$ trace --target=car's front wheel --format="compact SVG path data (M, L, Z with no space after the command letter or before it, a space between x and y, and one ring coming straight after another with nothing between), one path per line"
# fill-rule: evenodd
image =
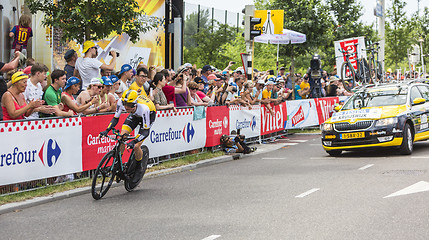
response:
M340 156L342 152L342 150L329 150L331 151L326 151L330 156L335 157Z
M403 134L403 139L402 143L400 147L400 153L404 155L409 155L412 153L413 149L413 136L410 125L407 122L404 127Z

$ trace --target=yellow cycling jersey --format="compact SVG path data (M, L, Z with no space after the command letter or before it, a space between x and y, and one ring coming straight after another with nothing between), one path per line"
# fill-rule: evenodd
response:
M143 95L140 95L137 99L137 104L143 104L147 106L148 106L150 111L155 111L156 113L156 108L153 102L147 97Z

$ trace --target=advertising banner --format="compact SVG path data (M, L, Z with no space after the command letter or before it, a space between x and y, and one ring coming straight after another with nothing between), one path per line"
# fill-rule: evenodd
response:
M287 112L288 118L285 127L287 129L300 128L319 125L319 120L317 110L315 106L315 103L313 99L305 99L307 100L286 101L287 108Z
M4 140L0 146L0 185L4 185L33 180L68 174L82 171L82 148L81 150L82 123L81 118L66 118L64 119L55 119L35 121L30 121L7 123L0 123L0 130L1 136Z
M341 53L339 49L341 49L348 52L349 53L356 53L349 57L349 59L352 65L357 72L357 60L360 58L366 58L366 51L362 51L362 49L365 49L365 38L363 37L356 37L358 38L343 39L345 40L335 41L334 43L336 62L336 64L338 71L339 74L341 70L342 63L346 61L346 60L345 56Z
M210 147L220 145L220 137L224 134L229 135L229 111L228 107L224 106L217 106L213 107L208 107L206 115L206 147Z
M328 98L324 98L314 99L314 101L316 106L319 122L319 124L321 124L331 117L335 104L339 103L339 98L337 97L330 97Z
M247 138L260 136L261 130L261 120L260 105L253 105L251 111L246 107L242 107L237 105L229 106L230 126L230 131L240 129L240 134L243 134Z
M109 115L91 116L82 118L82 163L83 171L91 170L96 169L99 163L103 156L111 150L115 146L115 141L105 137L100 139L98 137L100 132L104 131L107 127L113 117L113 113ZM115 128L120 131L123 123L126 118L129 114L122 114L120 118L118 123ZM123 162L127 162L130 154L132 150L125 150L123 157ZM109 135L113 137L115 136L111 131Z
M261 107L261 135L263 135L279 131L284 130L286 121L287 119L287 113L286 104L287 103L283 102L281 104L277 105L272 104L271 106L274 112L274 116L270 113L268 109L263 104Z
M157 112L157 117L151 129L148 138L142 143L149 147L151 158L181 152L192 150L204 147L206 142L206 119L193 121L193 108L186 108L184 109L178 109L178 111L175 115L172 110L162 111Z

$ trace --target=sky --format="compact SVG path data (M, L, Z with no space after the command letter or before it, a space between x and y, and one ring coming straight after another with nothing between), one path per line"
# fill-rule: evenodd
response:
M253 4L253 0L214 0L210 1L204 0L185 0L185 2L195 4L199 4L203 6L209 7L213 7L216 9L221 9L240 13L246 4ZM374 16L373 11L375 4L376 0L358 0L363 4L364 10L364 14L362 18L362 21L367 24L374 23L376 18ZM405 0L406 4L406 13L410 15L418 10L418 0ZM421 11L424 7L429 7L429 0L420 0L420 7ZM386 10L391 4L391 0L385 0L386 4Z

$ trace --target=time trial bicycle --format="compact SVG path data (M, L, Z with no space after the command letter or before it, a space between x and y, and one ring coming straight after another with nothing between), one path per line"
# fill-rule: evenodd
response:
M119 131L115 129L111 129L114 136L107 135L106 137L116 141L116 142L112 150L105 154L101 160L94 174L91 189L92 197L97 200L102 198L109 190L114 180L118 183L122 180L124 180L124 186L127 191L132 191L142 180L144 173L140 179L133 179L135 171L136 163L134 156L134 150L132 150L130 157L127 163L123 165L120 147L128 141L135 138L134 136L130 136L126 134L120 135ZM146 170L149 157L149 151L146 145L142 145L143 156L142 160L143 174Z

